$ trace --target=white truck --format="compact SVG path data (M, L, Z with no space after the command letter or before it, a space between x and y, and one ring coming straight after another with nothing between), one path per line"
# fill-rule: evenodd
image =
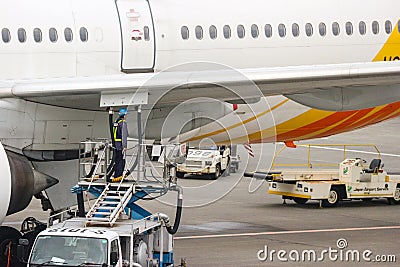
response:
M230 151L229 147L222 146L220 147L211 147L203 149L197 149L189 148L187 155L186 160L183 164L178 164L177 167L176 176L179 178L183 178L185 174L206 175L211 175L212 179L216 179L223 173L229 172L230 156Z
M74 218L55 225L41 232L37 237L33 245L27 264L28 267L49 266L116 266L120 267L159 266L173 266L173 239L164 226L161 214L155 214L147 218L141 220L121 219L114 224L113 227L101 226L86 226L86 218Z
M387 198L390 205L400 203L400 176L390 176L384 171L381 163L381 159L373 159L368 167L366 161L359 158L349 159L341 162L339 169L290 169L271 172L268 176L269 182L268 193L273 194L280 195L285 199L291 199L300 204L304 204L309 200L320 200L321 205L328 207L336 206L341 199L359 199L367 201L377 198Z

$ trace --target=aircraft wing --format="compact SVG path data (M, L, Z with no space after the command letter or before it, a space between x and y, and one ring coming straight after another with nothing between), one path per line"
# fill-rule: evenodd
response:
M284 95L296 101L309 106L329 110L343 110L364 108L394 102L400 101L400 62L373 62L369 63L357 63L284 67L248 69L234 69L191 71L177 71L153 73L121 74L116 75L29 80L13 81L0 83L0 98L8 98L12 97L21 98L31 101L53 105L85 109L97 110L104 106L121 106L140 102L159 105L173 105L192 98L201 97L210 97L226 101L237 102L243 99L257 99L262 96L279 95Z

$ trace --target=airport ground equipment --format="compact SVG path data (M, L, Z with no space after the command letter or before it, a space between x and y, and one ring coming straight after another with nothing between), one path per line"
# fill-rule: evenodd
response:
M205 149L198 148L200 149L189 148L186 159L186 161L180 164L177 164L177 168L176 175L179 178L183 178L185 174L204 175L210 175L213 179L217 179L221 174L226 173L227 169L229 174L230 155L230 151L229 147L210 147Z
M173 266L173 235L178 231L182 209L182 203L183 197L182 190L168 175L175 172L163 169L161 177L155 177L153 171L151 179L145 175L150 172L146 164L138 164L142 169L136 173L141 176L135 176L130 173L118 182L107 182L106 178L108 166L112 160L110 156L111 142L104 140L82 142L82 155L79 162L80 167L78 184L70 190L78 196L78 210L74 212L67 211L51 216L48 223L48 228L38 234L28 259L24 254L21 243L20 258L27 258L28 266L60 265L71 266L117 266L121 267L156 266ZM141 200L152 200L171 191L177 191L178 199L175 221L171 226L169 216L161 213L151 213L136 203ZM88 202L90 208L86 213L83 198L90 193L95 198ZM167 162L160 167L170 169L175 167ZM133 160L127 160L127 170Z
M343 146L345 159L336 167L325 168L320 164L321 169L315 166L319 164L313 164L310 159L310 148L318 146L330 146L328 145L308 145L308 156L307 162L301 169L300 164L276 164L276 156L273 161L273 170L266 172L260 172L253 174L257 178L265 178L268 182L268 193L277 195L281 195L283 199L289 199L293 200L298 204L304 204L309 200L319 200L321 206L330 207L336 206L340 200L358 200L369 201L375 198L387 198L389 204L400 204L400 175L390 175L384 170L379 151L374 145L329 145L336 147ZM360 158L346 158L346 151L349 146L370 146L376 149L376 158L372 159L370 163ZM284 167L286 168L276 168L277 166Z
M240 157L237 151L237 145L231 145L230 148L230 171L231 173L235 173L238 171L239 167L239 165L241 161Z

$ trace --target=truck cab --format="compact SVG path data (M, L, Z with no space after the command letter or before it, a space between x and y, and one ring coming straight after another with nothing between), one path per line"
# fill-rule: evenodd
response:
M107 230L84 228L59 228L52 229L50 228L40 233L35 242L30 256L28 262L28 267L43 266L57 266L61 265L68 266L124 266L121 251L120 237L116 232Z
M126 219L118 220L116 224L112 227L106 226L85 226L86 218L73 218L57 224L41 232L37 237L34 243L29 257L27 263L27 267L50 266L74 266L128 267L147 266L153 267L158 266L173 266L173 239L164 226L157 218L158 215L141 220L134 220Z

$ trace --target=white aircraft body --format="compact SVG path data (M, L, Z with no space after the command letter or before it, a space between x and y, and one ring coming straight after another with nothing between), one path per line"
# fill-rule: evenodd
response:
M2 185L0 189L0 224L6 215L24 209L33 195L44 188L34 184L40 178L50 181L52 176L59 179L64 191L76 182L66 177L74 177L73 161L78 153L76 144L85 139L109 136L105 108L141 104L147 117L146 138L195 142L208 137L219 143L246 143L292 141L321 137L352 130L398 116L400 112L400 58L400 2L396 0L331 0L319 1L311 0L187 1L167 0L3 0L0 4L0 165ZM69 201L61 196L52 202L53 206L64 204ZM135 127L135 116L128 116L129 127ZM20 195L26 195L26 200L20 201ZM19 174L14 170L27 170ZM132 136L138 135L131 129Z

